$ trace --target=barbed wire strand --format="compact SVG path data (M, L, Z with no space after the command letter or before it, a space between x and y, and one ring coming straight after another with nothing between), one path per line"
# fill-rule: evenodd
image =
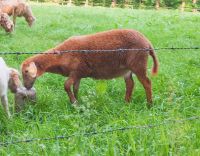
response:
M127 8L136 9L156 9L156 6L139 6L137 7L130 4L129 5L128 3ZM157 9L164 10L166 9L171 10L180 10L181 9L180 5L179 7L171 7L159 5L161 6ZM187 9L193 10L191 9L195 9L199 10L200 8L198 7L193 7L185 6L184 9L189 10ZM119 4L116 4L116 6L119 6Z
M199 50L200 48L200 46L195 46L197 47L171 47L155 48L143 48L127 49L119 49L103 50L66 50L60 51L52 49L52 52L43 52L39 51L27 52L0 52L0 55L16 55L33 54L47 54L45 55L54 54L60 54L73 52L76 53L80 52L81 53L89 53L106 52L119 52L136 51L148 51L153 50L157 51L162 50Z
M115 128L106 129L101 131L96 131L81 133L76 133L69 135L64 135L52 137L46 138L33 138L24 140L20 140L7 142L0 142L0 146L5 146L17 144L22 143L29 143L37 141L47 141L64 139L68 139L73 137L82 136L88 137L96 135L106 134L115 132L119 132L119 131L123 132L128 130L141 129L147 129L155 128L160 126L174 123L178 123L181 124L185 122L185 121L189 121L196 120L200 119L200 116L194 116L183 119L177 120L173 119L167 120L163 122L155 124L140 125L132 126L123 127Z

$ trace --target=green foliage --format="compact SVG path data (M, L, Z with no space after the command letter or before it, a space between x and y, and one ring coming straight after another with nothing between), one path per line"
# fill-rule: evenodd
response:
M0 142L4 141L21 140L29 138L54 137L57 135L68 135L81 132L98 131L112 127L117 127L135 125L141 125L161 123L165 120L176 119L183 119L190 116L199 116L200 112L200 52L197 50L180 51L173 50L169 51L156 51L160 62L160 68L158 76L154 77L150 76L153 86L154 107L150 110L147 109L144 89L135 76L135 89L131 103L128 105L124 100L125 88L124 79L120 78L106 81L94 80L89 78L81 80L79 96L79 101L80 109L71 107L69 100L63 88L65 78L59 75L49 74L45 74L36 81L35 86L37 93L37 103L34 105L27 105L24 111L19 114L14 114L10 120L6 119L2 109L0 109ZM14 34L7 35L1 28L0 33L0 51L44 51L57 45L69 37L74 36L99 32L116 28L128 28L135 29L143 33L152 43L156 47L190 47L199 45L200 37L200 31L198 31L200 21L200 17L196 14L186 12L159 10L161 11L145 10L119 9L120 8L112 9L96 7L69 7L56 5L38 4L34 4L32 7L37 20L33 27L29 28L23 18L17 18L17 22ZM139 129L122 132L117 132L89 137L82 136L69 139L18 144L5 147L0 146L0 155L90 155L94 156L105 155L181 155L186 156L191 155L196 156L200 155L200 131L199 120L195 121L187 121L181 124L176 123L164 125L150 129ZM3 57L10 66L19 69L22 61L32 55L23 55L18 57L10 55ZM13 95L9 94L10 109L13 115ZM149 58L148 73L149 75L152 65L152 59Z
M122 8L126 7L131 8L151 8L155 6L156 0L116 0L117 7L121 7ZM182 1L183 0L160 0L160 6L166 8L164 7L171 8L178 8L180 5ZM89 5L94 6L99 6L110 7L112 2L112 0L89 0ZM54 2L58 3L67 4L68 2L68 0L33 0L31 1L46 2ZM192 0L185 0L187 7L198 7L200 6L200 2L198 0L196 5L192 5ZM72 0L72 3L75 5L80 6L85 4L86 0Z
M5 113L0 107L0 134L6 133L7 129L7 127L8 121Z
M164 2L162 4L168 7L172 7L177 8L181 3L181 1L173 0L174 1L170 0L164 0Z

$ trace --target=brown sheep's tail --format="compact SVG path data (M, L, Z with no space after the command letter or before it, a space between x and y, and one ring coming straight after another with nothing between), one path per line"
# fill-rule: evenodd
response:
M150 49L149 55L152 57L153 61L152 75L154 76L157 75L159 66L159 64L156 54L155 56L155 52L152 47L150 47L151 51Z

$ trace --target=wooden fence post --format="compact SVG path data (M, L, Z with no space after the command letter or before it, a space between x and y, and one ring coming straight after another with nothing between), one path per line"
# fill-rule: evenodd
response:
M196 7L197 0L192 0L193 7L192 11L195 12L197 12L197 7L196 9L197 5Z
M185 0L182 0L181 7L181 12L184 12L185 6Z
M157 11L160 7L160 0L156 0L156 9Z
M111 7L114 8L116 7L116 0L112 0Z

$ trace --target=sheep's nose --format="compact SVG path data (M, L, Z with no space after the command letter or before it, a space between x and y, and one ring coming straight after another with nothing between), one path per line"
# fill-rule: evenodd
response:
M30 90L32 87L32 85L24 84L25 88L28 90Z
M29 90L33 87L29 86L25 88L27 88L27 90Z

